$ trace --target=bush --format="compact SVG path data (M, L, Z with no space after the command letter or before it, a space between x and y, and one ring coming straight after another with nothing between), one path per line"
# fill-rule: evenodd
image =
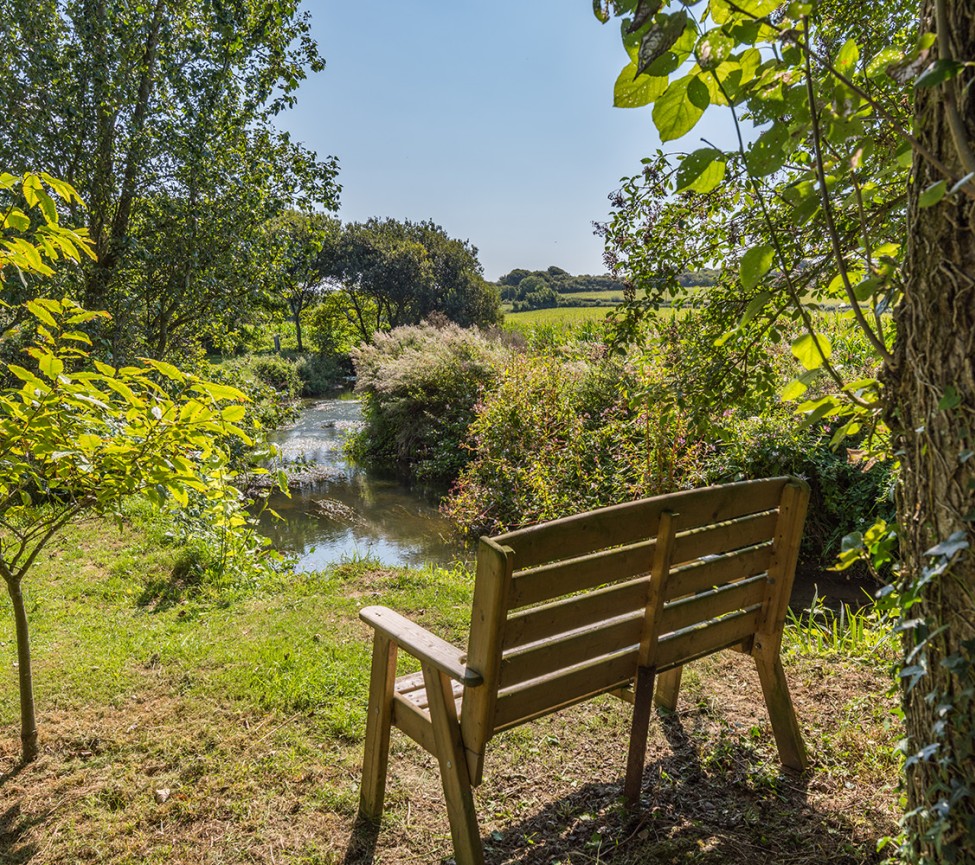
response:
M450 493L443 512L461 528L472 533L489 533L698 484L697 462L704 445L690 437L683 416L672 407L660 366L604 357L603 345L581 343L561 355L518 355L506 366L495 387L486 392L472 424L467 446L475 455Z
M356 390L362 394L365 426L350 446L353 457L366 463L404 470L413 479L441 483L454 479L470 455L461 447L482 389L494 381L509 351L498 341L472 329L464 329L452 323L426 324L398 328L387 334L377 334L373 345L364 345L351 352L357 375Z
M802 546L800 568L817 571L832 565L840 551L840 544L844 535L882 519L891 520L893 516L893 474L890 465L879 463L866 470L861 462L852 457L847 446L834 449L829 446L833 430L828 424L809 429L802 427L799 418L784 406L762 417L728 417L724 440L711 449L702 468L709 484L789 474L804 478L811 486L811 497ZM847 440L846 445L853 449L858 442Z
M307 397L315 397L324 395L338 388L351 376L352 370L351 361L347 358L317 354L303 354L296 357L296 371L301 384L301 395Z

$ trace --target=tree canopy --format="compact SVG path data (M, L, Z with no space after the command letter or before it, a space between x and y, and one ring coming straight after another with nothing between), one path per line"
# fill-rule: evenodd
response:
M619 16L628 60L614 87L617 106L649 106L662 142L676 141L688 136L711 105L729 111L732 147L708 141L674 161L660 153L621 189L607 236L615 267L642 291L625 309L624 326L679 288L678 272L721 261L727 269L711 298L711 334L701 351L723 356L707 397L725 399L755 384L749 373L764 341L783 339L783 318L803 325L790 348L806 371L784 389L806 423L837 418L836 444L868 427L876 455L897 460L901 474L897 497L901 579L888 593L902 614L906 811L900 848L905 860L924 863L968 861L975 838L975 791L968 766L975 751L975 567L973 561L975 382L972 372L975 302L973 287L975 184L975 104L970 95L975 55L975 21L970 4L956 0L924 0L918 19L905 6L855 7L834 1L780 3L775 0L712 0L707 4L655 0L596 1L597 18ZM851 381L816 321L820 309L846 310L875 352L879 376ZM816 377L831 383L829 393L806 397Z
M498 323L501 315L497 288L484 280L476 248L466 241L450 238L442 228L430 221L414 223L387 218L349 224L344 227L332 265L324 275L334 279L347 304L347 314L363 341L369 341L375 332L387 332L396 326L417 324L436 312L462 326L486 326Z
M89 308L111 311L110 341L118 357L138 351L164 355L188 340L233 329L240 314L258 300L267 261L259 246L264 222L287 207L299 204L333 207L337 201L336 160L323 160L273 127L274 114L294 103L296 89L307 72L324 67L297 0L274 3L250 0L229 3L155 0L141 5L124 0L3 0L0 24L5 50L0 62L0 109L6 119L0 131L0 162L18 173L38 165L77 188L88 203L87 211L74 204L72 222L86 221L97 258L81 271L61 274L62 285Z

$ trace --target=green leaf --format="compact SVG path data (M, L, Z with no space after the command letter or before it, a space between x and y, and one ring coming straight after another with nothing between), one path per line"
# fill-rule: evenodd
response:
M915 81L915 88L928 88L937 86L954 77L964 68L964 63L951 59L938 59L928 66Z
M23 232L29 230L31 223L30 218L25 215L19 208L11 208L6 217L5 224L16 231Z
M841 73L849 77L855 69L856 62L859 58L859 49L854 39L849 39L843 45L837 55L835 63L836 69Z
M791 346L792 353L806 370L813 370L821 367L825 359L829 359L831 355L831 344L827 337L820 334L814 335L806 333L794 340Z
M748 291L758 285L770 269L774 259L774 249L768 245L761 245L750 249L744 254L740 266L740 276L743 288Z
M57 322L46 308L38 301L32 300L25 304L29 312L45 324L51 327L57 327Z
M762 133L756 141L751 145L746 154L746 167L751 175L757 177L763 177L778 171L784 164L786 160L786 150L784 146L788 139L788 127L783 123L777 123Z
M940 202L944 197L947 191L947 183L944 179L934 183L927 187L919 196L918 203L918 208L928 208Z
M670 83L666 91L655 103L652 114L653 120L662 142L680 138L692 129L701 118L709 102L708 88L694 75L689 75Z
M724 177L726 165L723 159L724 153L714 148L702 148L686 156L681 163L676 173L676 191L688 190L700 193L705 193L710 191L718 185Z
M624 67L617 79L614 88L614 106L620 108L635 108L642 107L654 101L664 93L669 83L667 77L644 75L637 75L637 66L635 62Z
M49 353L43 353L38 356L38 367L41 372L53 381L59 377L64 369L64 363L57 357Z
M754 298L750 302L746 308L739 325L743 325L751 321L768 303L771 298L771 293L767 291L762 291Z
M145 358L144 363L161 373L162 375L171 380L178 383L185 381L185 375L175 366L166 362L158 360Z
M735 40L720 29L712 29L699 42L695 50L696 57L701 68L705 70L714 69L720 64L729 58L735 47Z
M794 401L804 394L809 387L798 378L789 382L781 392L781 399L785 402L789 402Z
M669 14L653 24L641 41L638 58L638 71L641 75L657 60L663 56L677 41L687 27L688 15L684 9L677 12Z
M661 8L663 0L639 0L631 23L628 28L628 32L634 33L642 28Z

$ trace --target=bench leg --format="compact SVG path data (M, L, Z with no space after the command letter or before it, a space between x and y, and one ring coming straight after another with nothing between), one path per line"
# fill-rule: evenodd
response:
M655 671L653 667L638 667L634 688L634 711L632 721L627 767L624 783L624 797L628 807L635 807L639 801L645 760L649 726L652 712Z
M382 814L387 774L393 693L396 664L396 645L379 632L374 637L369 700L359 810L360 816L369 821L379 823Z
M676 667L660 674L657 678L656 689L654 695L654 702L656 706L672 712L676 711L676 708L681 681L682 667Z
M787 767L800 772L808 766L807 755L780 659L777 652L770 656L760 649L756 649L754 655L781 762Z
M457 865L483 865L483 850L474 806L470 777L455 706L450 678L429 665L423 664L422 668L437 751L456 861Z

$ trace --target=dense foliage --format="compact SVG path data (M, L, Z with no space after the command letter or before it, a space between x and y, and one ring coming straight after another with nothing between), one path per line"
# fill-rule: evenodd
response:
M336 161L321 160L273 127L274 114L291 104L307 69L318 70L324 65L309 34L308 13L299 13L297 0L220 3L156 0L141 5L123 0L1 0L0 31L5 49L0 60L0 163L19 171L40 166L79 189L88 209L73 204L72 222L86 222L97 258L80 270L59 273L59 288L92 309L107 310L113 317L102 326L116 357L179 355L200 338L220 345L261 301L270 258L263 249L263 224L284 209L302 202L333 208L337 200ZM41 288L29 283L24 292L35 295Z
M474 330L460 328L455 324L442 321L398 328L387 334L378 334L373 343L360 346L352 352L357 374L356 390L363 395L366 427L353 446L359 460L404 471L414 479L441 483L452 480L470 456L463 446L481 391L496 378L508 350L497 340Z

